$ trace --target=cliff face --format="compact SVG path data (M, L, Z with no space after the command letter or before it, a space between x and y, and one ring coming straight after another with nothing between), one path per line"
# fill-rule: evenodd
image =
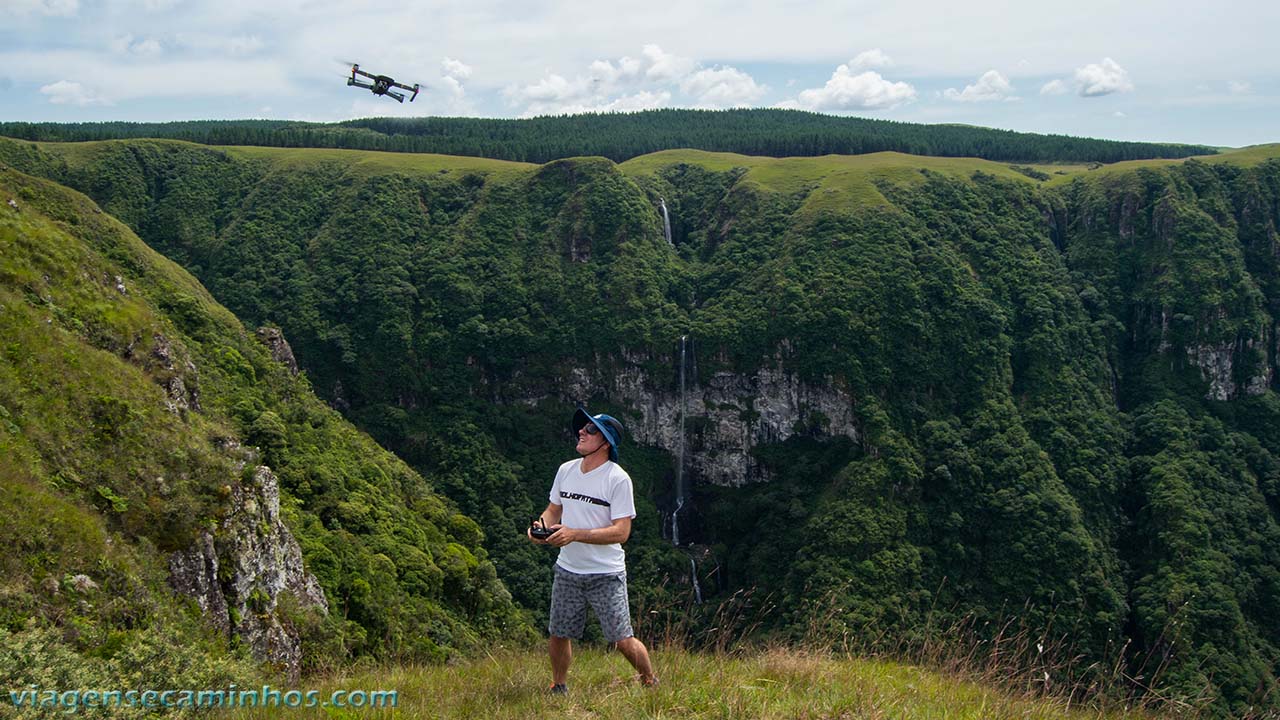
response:
M305 570L299 544L280 518L280 494L278 480L267 466L255 467L251 479L226 486L228 507L215 532L202 532L192 547L169 554L170 582L174 589L195 599L207 620L228 637L236 636L248 645L255 656L282 668L292 682L298 679L302 655L298 630L279 612L283 594L290 593L294 610L328 612L328 603L316 577Z
M663 358L625 352L620 358L583 367L573 367L558 384L565 405L588 404L593 397L604 398L631 411L627 428L631 441L663 449L673 457L682 452L689 482L731 487L774 479L771 470L757 461L754 451L762 445L780 443L796 435L824 439L840 436L856 441L860 438L853 415L854 401L830 376L825 382L808 383L786 368L780 354L775 357L773 367L762 367L751 373L715 369L704 382L698 378L694 343L688 342L684 351L674 353L676 368L666 368L674 377L653 378L648 369ZM679 381L681 357L685 365L685 387L682 395Z
M1203 384L1197 391L1206 399L1219 402L1264 395L1273 385L1277 363L1275 297L1280 244L1276 243L1273 169L1216 168L1194 160L1173 169L1142 169L1129 173L1111 173L1087 185L1079 183L1062 191L1072 217L1066 232L1065 253L1073 269L1084 273L1090 286L1100 291L1098 311L1126 325L1128 337L1120 338L1122 372L1162 363L1170 370L1190 369ZM1131 388L1149 387L1149 383L1132 383Z

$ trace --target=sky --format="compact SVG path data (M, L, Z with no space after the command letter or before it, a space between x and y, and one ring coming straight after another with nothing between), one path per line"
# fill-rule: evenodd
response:
M0 0L0 121L155 121L262 118L327 122L360 117L434 115L500 117L660 108L780 107L910 122L971 124L1029 132L1235 147L1280 141L1280 58L1270 37L1280 25L1280 4L1271 0L1208 3L997 0L886 3L855 0L705 0L679 3L637 2L303 0ZM424 87L415 102L400 103L345 84L354 61L363 69Z

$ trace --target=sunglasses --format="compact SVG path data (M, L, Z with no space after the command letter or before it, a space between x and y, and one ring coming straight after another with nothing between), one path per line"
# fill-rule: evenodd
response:
M598 427L592 423L587 423L583 428L588 435L597 435L600 431Z

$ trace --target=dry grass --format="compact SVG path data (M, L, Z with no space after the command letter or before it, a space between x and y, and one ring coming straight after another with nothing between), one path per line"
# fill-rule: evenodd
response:
M1008 718L1150 718L1139 711L1072 707L1063 699L1021 696L968 679L880 659L858 659L827 652L773 647L747 653L693 653L678 647L656 646L652 655L663 682L656 690L642 687L621 655L598 647L576 648L567 696L548 696L549 665L542 649L501 649L485 657L454 665L380 668L307 683L326 699L334 689L397 689L399 701L395 710L341 710L333 708L228 711L218 717L241 719L331 717L480 718L491 720L506 718L750 718L786 720L797 718L970 718L977 720Z

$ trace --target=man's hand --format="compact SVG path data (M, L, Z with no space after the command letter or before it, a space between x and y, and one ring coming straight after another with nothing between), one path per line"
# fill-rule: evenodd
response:
M556 547L562 547L576 540L579 532L577 529L566 527L560 524L555 524L550 527L555 531L545 542Z
M548 544L546 539L538 539L531 535L531 528L526 530L526 534L530 541L536 544L544 545Z

